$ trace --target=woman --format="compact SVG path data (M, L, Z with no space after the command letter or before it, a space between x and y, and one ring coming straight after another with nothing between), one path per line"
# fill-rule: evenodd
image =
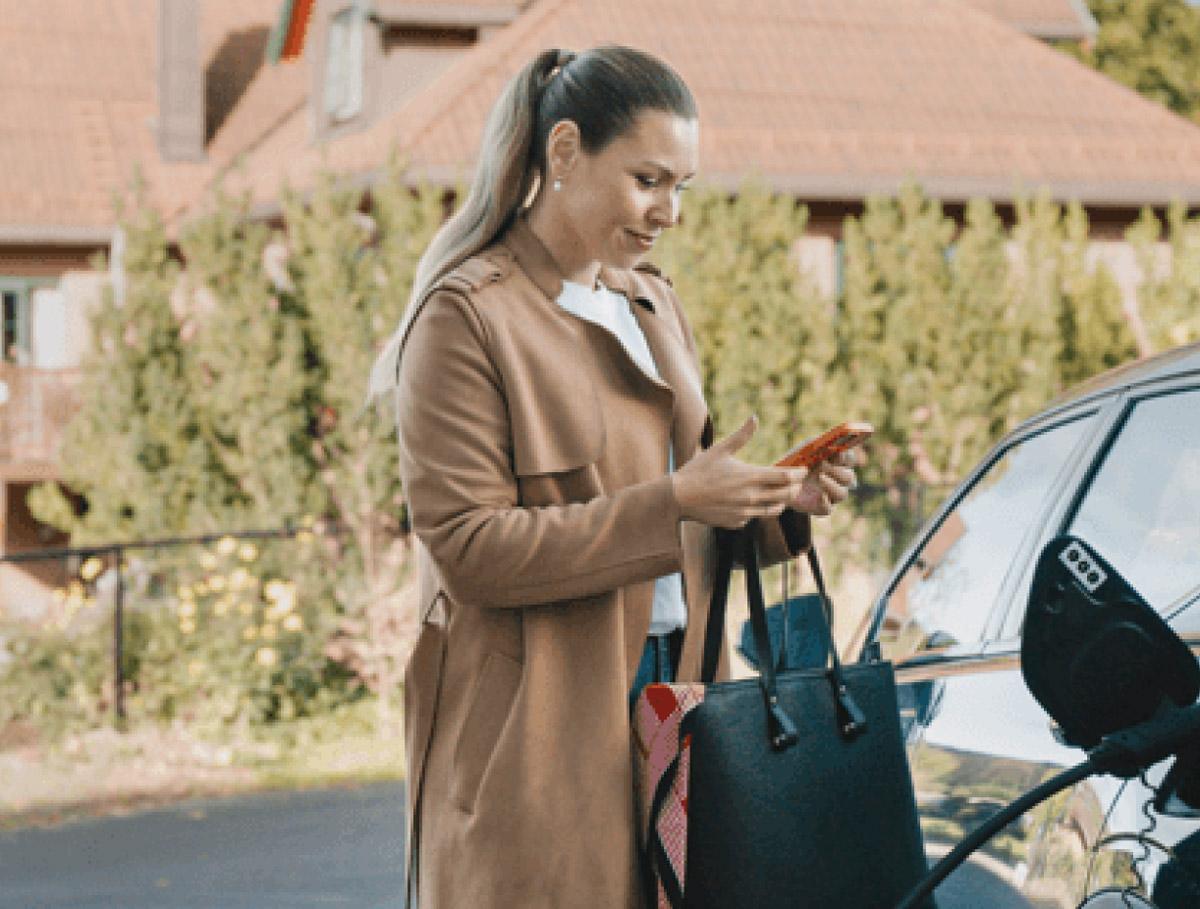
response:
M702 392L693 337L669 282L640 260L678 216L680 193L697 168L697 113L687 86L664 63L633 49L606 46L579 55L547 50L511 80L489 118L477 174L463 206L434 239L419 266L408 313L373 373L373 392L395 384L400 462L420 571L420 634L405 677L410 896L425 909L535 906L607 909L640 905L628 706L648 679L697 678L714 562L714 529L763 518L760 540L766 565L802 551L808 538L808 513L826 514L855 481L850 466L825 465L816 473L750 465L733 456L755 431L754 418L715 445Z

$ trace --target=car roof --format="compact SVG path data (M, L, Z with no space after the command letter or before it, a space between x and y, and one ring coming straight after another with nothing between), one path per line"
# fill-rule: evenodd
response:
M1101 373L1067 390L1043 409L1043 413L1098 395L1156 380L1195 372L1200 374L1200 342L1171 349L1155 355L1134 360Z

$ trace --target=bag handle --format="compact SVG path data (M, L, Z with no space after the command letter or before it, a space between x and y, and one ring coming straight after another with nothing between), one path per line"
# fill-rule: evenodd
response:
M706 685L711 684L715 679L724 631L724 626L729 584L735 559L734 532L727 529L715 527L717 544L717 565L707 621L701 668L701 682Z
M839 711L839 728L844 738L851 739L866 730L866 717L850 696L844 678L843 667L837 652L833 629L833 606L827 591L819 560L814 546L810 545L806 554L822 603L827 626L829 650L831 661L831 681L836 685L836 695Z
M795 725L778 703L776 666L771 648L758 564L756 518L737 531L717 527L718 562L705 636L701 681L710 685L715 678L723 638L729 586L736 556L740 549L745 574L752 630L761 671L760 679L768 715L772 746L779 750L789 747L799 741ZM828 644L829 665L825 671L830 682L835 703L840 733L848 740L866 729L865 716L855 703L846 685L842 665L833 642L832 625L832 609L815 549L809 546L808 559L823 603L826 622L829 627Z
M743 565L749 602L753 634L761 668L760 684L765 700L771 744L775 750L783 750L797 743L799 738L795 724L779 704L777 676L772 655L763 594L758 566L757 545L751 532L740 534L738 539L743 551Z
M790 611L788 582L791 564L790 560L785 560L781 567L781 644L780 651L776 665L779 672L785 671L788 667L789 643Z

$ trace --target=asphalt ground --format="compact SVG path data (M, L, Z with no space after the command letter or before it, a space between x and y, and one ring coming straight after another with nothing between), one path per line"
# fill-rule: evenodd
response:
M51 828L0 832L0 909L161 909L261 909L353 906L357 909L402 909L403 785L392 783L333 789L268 793L231 798L188 801L165 809L74 822ZM981 855L954 874L937 892L939 909L1023 909L1031 904L1005 883L1003 869Z
M198 800L123 817L89 819L57 827L0 833L0 908L13 909L188 907L223 909L271 909L275 907L402 907L404 817L402 784L390 783L351 788L257 794L230 799Z

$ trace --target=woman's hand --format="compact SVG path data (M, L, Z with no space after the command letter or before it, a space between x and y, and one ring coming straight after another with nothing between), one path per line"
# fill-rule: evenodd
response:
M805 478L800 496L790 507L810 514L822 516L830 514L833 506L845 500L849 496L849 491L857 486L854 468L857 463L857 455L853 449L836 456L834 460L822 462Z
M844 453L835 461L822 463L810 472L804 468L762 467L745 463L733 456L750 440L757 428L757 417L751 416L737 431L699 452L672 476L676 496L684 519L730 529L744 526L751 518L775 516L790 508L816 515L828 515L835 504L844 500L856 483L853 469L858 457L853 451Z

